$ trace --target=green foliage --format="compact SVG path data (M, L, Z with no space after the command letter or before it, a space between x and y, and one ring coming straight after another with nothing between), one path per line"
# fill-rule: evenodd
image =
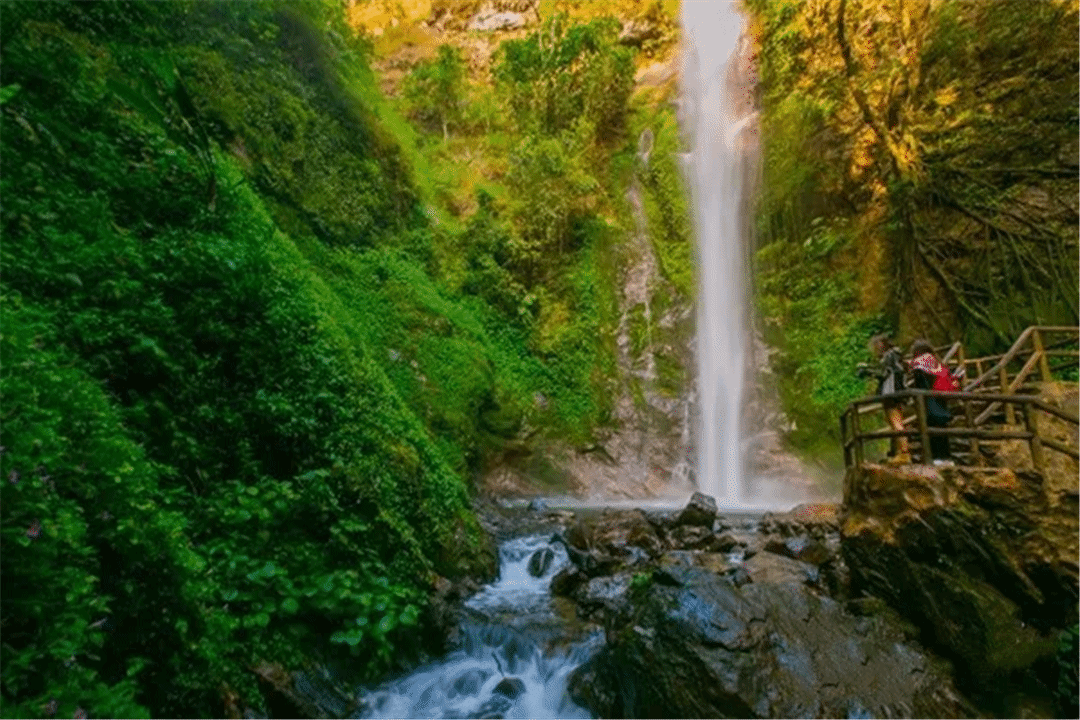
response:
M493 72L497 82L507 94L511 110L521 134L555 135L572 129L583 120L591 126L591 136L601 143L618 142L624 138L628 99L633 86L632 51L616 43L619 25L613 18L601 18L586 24L570 25L565 15L557 14L547 20L542 28L524 39L507 41L500 47L499 58Z
M695 293L694 240L691 217L687 201L688 195L678 162L680 147L679 131L674 111L665 107L654 116L648 126L654 131L654 143L647 170L643 175L644 203L650 236L664 275L684 297L693 297Z
M2 687L8 716L43 716L54 701L56 714L72 714L78 706L109 717L146 717L146 710L136 698L136 681L159 644L179 642L168 618L191 619L191 607L185 605L182 579L206 564L188 545L183 534L187 522L176 509L175 498L158 490L157 478L165 469L148 462L140 448L126 437L120 417L99 386L73 367L68 353L56 350L56 336L44 313L7 294L2 299L4 330L2 338L5 447L0 452L0 544L4 559L2 582L4 629Z
M440 129L445 137L450 130L458 127L463 115L463 81L465 73L465 66L458 49L448 44L444 44L439 47L436 59L418 64L411 70L404 83L403 93L409 108L409 116L430 131Z
M2 692L8 714L43 715L54 698L62 714L81 707L92 715L216 716L222 682L258 706L258 690L248 668L262 658L296 667L322 637L353 654L360 673L371 677L410 656L432 572L451 574L485 569L483 543L458 473L458 436L444 442L421 419L425 404L448 401L446 423L453 426L485 383L462 371L476 354L419 332L449 393L417 399L415 413L368 351L361 315L349 305L360 285L331 286L275 224L238 166L246 167L256 188L292 212L298 237L340 245L398 244L416 258L425 255L426 234L404 231L418 222L402 167L365 110L363 94L345 87L308 19L262 5L133 4L133 23L144 9L156 20L151 29L115 28L90 5L22 5L3 55L5 74L24 89L8 96L0 113L3 159L23 170L2 175L5 443L2 515L4 644ZM217 26L211 45L169 45ZM277 49L279 34L299 28L294 44ZM317 169L295 167L305 153L325 163Z
M851 273L836 273L835 256L845 253L851 238L842 225L837 228L819 218L811 223L813 230L800 244L779 241L766 245L756 254L757 301L766 340L779 351L773 361L780 383L781 397L797 428L790 439L795 447L817 454L838 455L836 418L851 400L867 394L866 382L854 374L855 364L868 359L867 343L870 337L885 328L880 318L860 311L856 302L854 278Z
M588 170L582 154L582 138L564 133L556 137L525 136L511 157L511 167L507 180L513 199L511 206L516 232L509 245L511 263L517 274L527 286L550 279L550 274L560 271L559 263L577 248L573 242L581 236L575 232L575 224L587 217L592 209L591 196L598 188L597 181Z
M263 660L298 668L319 648L370 679L415 657L432 576L488 572L492 559L462 480L506 443L540 428L582 443L609 414L614 317L613 229L598 216L605 165L621 134L633 67L608 22L566 31L565 59L549 68L575 97L568 107L583 116L548 133L496 136L492 143L519 151L506 185L529 200L514 204L497 185L464 227L435 223L443 214L411 180L424 161L417 135L380 99L360 42L344 27L336 2L19 3L5 8L4 86L0 91L0 144L4 163L21 171L1 175L4 430L1 524L4 641L0 687L7 714L59 714L218 716L222 686L257 708L260 690L249 668ZM462 92L460 59L447 49L418 83L450 96ZM448 125L493 122L456 98L442 107ZM554 231L544 227L542 199L555 209Z

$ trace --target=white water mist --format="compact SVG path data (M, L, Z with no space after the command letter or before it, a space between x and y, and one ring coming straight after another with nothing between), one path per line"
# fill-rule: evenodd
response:
M682 3L683 61L680 123L689 144L687 175L690 187L696 237L699 285L697 316L698 407L697 484L701 491L715 497L720 506L737 506L743 503L741 426L748 333L746 265L743 215L745 163L740 135L754 117L740 63L744 21L735 2L720 0L693 0Z

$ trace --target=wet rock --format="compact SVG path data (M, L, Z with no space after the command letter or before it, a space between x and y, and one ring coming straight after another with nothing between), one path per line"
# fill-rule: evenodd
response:
M992 697L1001 691L1001 678L1031 672L1052 656L1058 630L1076 623L1078 580L1078 503L1056 492L1043 476L999 468L865 466L845 477L845 502L842 514L842 551L851 575L852 592L880 596L920 630L921 641L956 665L958 681L969 691Z
M689 525L706 527L711 529L717 515L717 507L715 499L696 491L691 497L687 505L677 517L675 524L679 526Z
M493 688L493 693L502 695L512 699L517 697L523 693L526 689L525 684L520 678L512 677L505 677Z
M696 525L687 525L674 528L671 533L669 539L670 544L673 548L715 551L718 547L717 537L710 528Z
M464 696L472 696L476 695L492 673L489 671L478 668L471 668L454 679L449 692L449 697Z
M818 584L820 577L820 572L816 566L796 560L767 551L763 551L744 561L743 566L753 582L763 584L774 583Z
M839 530L839 523L838 519L839 505L827 503L810 503L798 505L789 512L794 521L809 529L820 528L833 531Z
M341 687L324 667L302 672L289 672L279 663L261 662L252 667L271 717L321 717L334 718L348 716L357 709L357 697L346 688Z
M716 574L722 574L731 572L739 565L729 560L726 554L718 553L701 552L695 554L694 559L697 566Z
M550 589L553 595L564 597L571 597L579 587L587 582L589 578L581 569L575 566L571 566L559 571L552 579Z
M819 565L829 560L830 556L829 550L824 542L809 537L804 534L783 539L778 538L766 543L764 550L810 564Z
M676 550L664 553L659 559L657 564L661 567L665 567L678 566L691 567L696 564L695 553L690 551Z
M633 575L629 573L623 573L610 577L598 577L590 580L578 590L577 597L579 603L589 609L600 609L617 612L625 609L627 598L631 585Z
M476 713L470 716L482 720L501 720L512 706L512 701L507 697L500 695L494 695L486 701L477 709Z
M639 510L621 511L607 510L597 516L591 516L582 518L567 530L565 537L568 544L582 551L591 551L614 558L630 558L632 552L629 548L634 547L642 549L651 556L657 556L663 551L664 547L655 527L650 523L643 512Z
M537 550L533 553L529 560L527 568L528 572L534 577L542 577L549 569L555 557L554 552L551 548L546 547Z
M716 536L716 542L715 551L720 552L730 552L734 549L742 544L740 540L733 534L729 532L724 532Z
M543 513L549 510L548 504L542 498L535 498L529 502L528 507L529 511L537 513Z
M740 588L735 582L701 569L675 566L657 572L656 582L630 613L608 628L608 645L570 675L570 696L600 717L958 717L972 714L972 710L958 694L940 662L904 643L902 634L887 622L855 617L845 612L841 605L798 584L749 584Z

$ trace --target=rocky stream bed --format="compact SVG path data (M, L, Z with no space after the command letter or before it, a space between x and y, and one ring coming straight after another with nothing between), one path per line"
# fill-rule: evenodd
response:
M712 498L696 493L683 508L554 510L540 501L512 507L492 501L481 508L482 521L500 546L500 572L493 582L440 583L432 610L447 637L447 654L378 687L366 687L338 704L304 700L310 676L297 675L280 686L304 715L376 717L1075 717L1076 657L1059 649L1061 635L1077 618L1077 494L1074 488L1008 469L902 468L868 465L847 475L844 505L802 505L789 512L748 515L719 514Z

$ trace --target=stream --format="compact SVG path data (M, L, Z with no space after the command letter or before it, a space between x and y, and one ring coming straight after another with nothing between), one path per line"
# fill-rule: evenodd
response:
M468 614L460 629L458 647L441 659L374 688L363 694L363 706L359 718L589 718L590 713L570 700L566 691L567 676L603 644L603 633L596 629L576 638L567 636L567 624L548 588L553 576L570 563L563 545L550 543L551 533L520 537L504 542L499 551L499 580L487 585L464 603ZM529 571L530 558L545 547L553 551L549 566L536 578Z

